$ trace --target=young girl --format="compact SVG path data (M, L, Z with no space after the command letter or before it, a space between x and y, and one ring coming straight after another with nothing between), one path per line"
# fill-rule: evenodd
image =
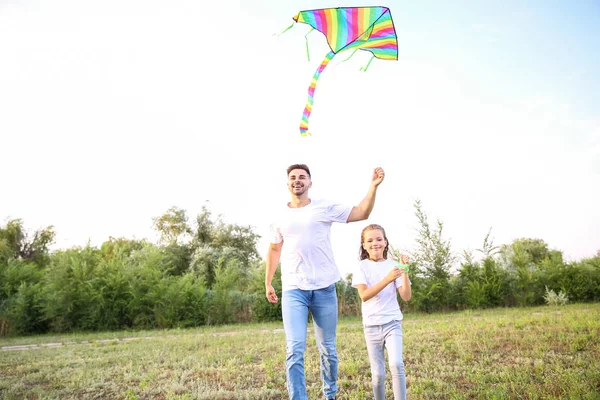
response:
M384 230L380 225L371 224L364 228L361 234L360 261L357 269L353 275L352 285L357 288L362 302L362 316L364 331L371 368L373 389L375 400L385 399L385 360L384 347L387 351L392 380L394 399L406 399L406 382L402 352L402 328L401 321L403 317L397 300L396 288L403 300L408 301L411 297L411 284L406 270L398 267L398 262L388 258L388 241ZM409 264L408 256L402 255L400 260L402 264Z

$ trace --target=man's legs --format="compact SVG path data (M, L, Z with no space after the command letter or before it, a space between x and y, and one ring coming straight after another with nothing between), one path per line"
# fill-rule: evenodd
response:
M304 367L304 354L306 347L306 339L308 319L309 291L305 291L298 289L283 291L282 296L282 311L283 321L286 339L286 375L288 392L291 400L307 400L306 385Z
M334 283L328 287L313 291L310 309L313 316L316 341L320 353L321 375L323 382L323 391L326 399L334 399L337 391L338 361L336 347L336 333L338 314L337 296Z

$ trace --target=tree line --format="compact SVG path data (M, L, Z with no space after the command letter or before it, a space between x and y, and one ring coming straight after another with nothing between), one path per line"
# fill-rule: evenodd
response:
M221 216L214 217L206 207L191 222L184 210L174 207L152 221L160 237L158 242L111 237L99 246L88 245L50 251L56 236L52 226L29 233L21 219L11 219L0 227L0 335L22 335L55 332L182 328L210 325L281 320L281 305L267 303L264 292L264 263L256 248L259 236L251 227L224 222ZM444 238L443 224L440 220L431 226L419 200L414 205L419 228L410 268L414 299L402 305L404 312L428 312L495 307L531 306L546 303L550 294L560 294L562 301L581 302L600 301L600 254L574 262L566 263L560 251L550 249L542 239L523 238L500 246L493 245L489 231L477 252L463 251L460 257L452 250L450 240ZM340 316L360 316L360 298L351 284L351 275L336 283ZM272 283L277 291L282 291L279 268Z

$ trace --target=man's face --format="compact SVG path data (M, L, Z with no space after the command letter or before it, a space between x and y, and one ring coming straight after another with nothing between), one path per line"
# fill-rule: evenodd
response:
M302 169L293 169L288 175L288 187L291 193L296 196L301 196L311 187L312 183L306 171Z

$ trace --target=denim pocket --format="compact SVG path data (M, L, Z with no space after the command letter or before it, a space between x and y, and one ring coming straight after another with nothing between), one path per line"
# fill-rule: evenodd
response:
M330 286L320 289L318 290L328 293L333 292L335 289L335 284L331 284Z

